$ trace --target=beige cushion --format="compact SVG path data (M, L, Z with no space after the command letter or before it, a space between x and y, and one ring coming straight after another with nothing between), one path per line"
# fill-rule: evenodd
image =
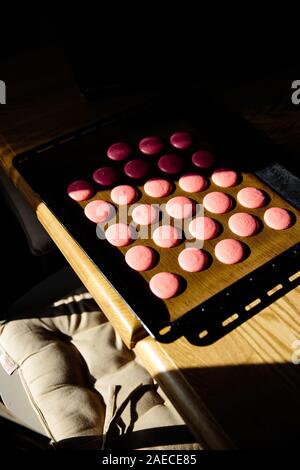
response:
M141 446L147 448L147 440L143 441L141 433L146 430L167 427L185 428L184 423L172 406L163 399L146 370L136 362L133 352L127 349L88 293L81 289L68 297L57 302L45 310L37 317L31 318L29 313L24 312L23 317L14 319L0 326L0 345L18 365L25 389L35 409L53 441L106 435L105 445L110 448L118 447L123 440L127 448L135 448L134 434ZM152 434L150 447L155 445ZM190 448L198 448L198 444L191 444ZM173 448L183 448L180 443Z

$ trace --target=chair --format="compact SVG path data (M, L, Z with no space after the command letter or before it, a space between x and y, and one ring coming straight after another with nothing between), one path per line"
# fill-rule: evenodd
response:
M162 391L138 361L133 351L127 349L102 312L70 268L66 268L51 276L35 287L11 307L0 327L1 363L7 371L0 374L0 392L3 402L11 413L33 430L46 436L53 447L60 449L200 449L181 418Z

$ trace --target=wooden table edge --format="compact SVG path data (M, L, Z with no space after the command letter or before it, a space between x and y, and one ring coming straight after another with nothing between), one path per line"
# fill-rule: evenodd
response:
M135 352L137 356L151 375L159 384L184 420L199 443L206 449L217 450L234 449L235 447L233 443L222 428L216 421L202 400L195 392L167 353L164 351L163 346L151 337L148 337L136 343Z

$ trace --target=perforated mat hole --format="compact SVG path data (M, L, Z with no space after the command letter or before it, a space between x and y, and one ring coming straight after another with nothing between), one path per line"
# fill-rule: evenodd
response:
M164 327L160 330L159 329L159 334L162 336L170 332L171 331L171 327L172 326L168 325Z
M236 313L232 315L222 322L222 326L224 327L228 325L233 322L239 318L239 315Z
M283 288L282 284L279 284L267 292L267 295L270 296L271 296L278 291Z
M94 127L93 127L88 129L87 129L83 131L79 134L84 135L85 135L94 131L98 128Z
M300 271L299 271L295 273L288 278L289 281L292 282L298 278L300 277Z
M255 307L256 306L261 303L261 299L258 298L256 299L247 305L245 306L245 310L248 311Z
M75 136L71 136L69 137L59 141L59 144L63 144L73 140L75 139Z
M37 153L41 153L46 151L54 147L54 145L50 145L41 149L37 150Z
M200 332L199 337L201 339L202 339L208 335L208 331L206 330L204 330Z

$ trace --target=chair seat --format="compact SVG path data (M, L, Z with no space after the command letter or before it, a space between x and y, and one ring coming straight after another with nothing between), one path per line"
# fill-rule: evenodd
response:
M134 352L127 349L89 294L82 287L33 315L26 311L0 325L0 346L15 364L20 377L27 396L45 430L54 443L71 443L84 438L95 438L96 447L111 448L155 448L198 449L199 445L195 443L182 420L173 407L163 395L145 369L137 362ZM162 428L169 433L156 433Z

